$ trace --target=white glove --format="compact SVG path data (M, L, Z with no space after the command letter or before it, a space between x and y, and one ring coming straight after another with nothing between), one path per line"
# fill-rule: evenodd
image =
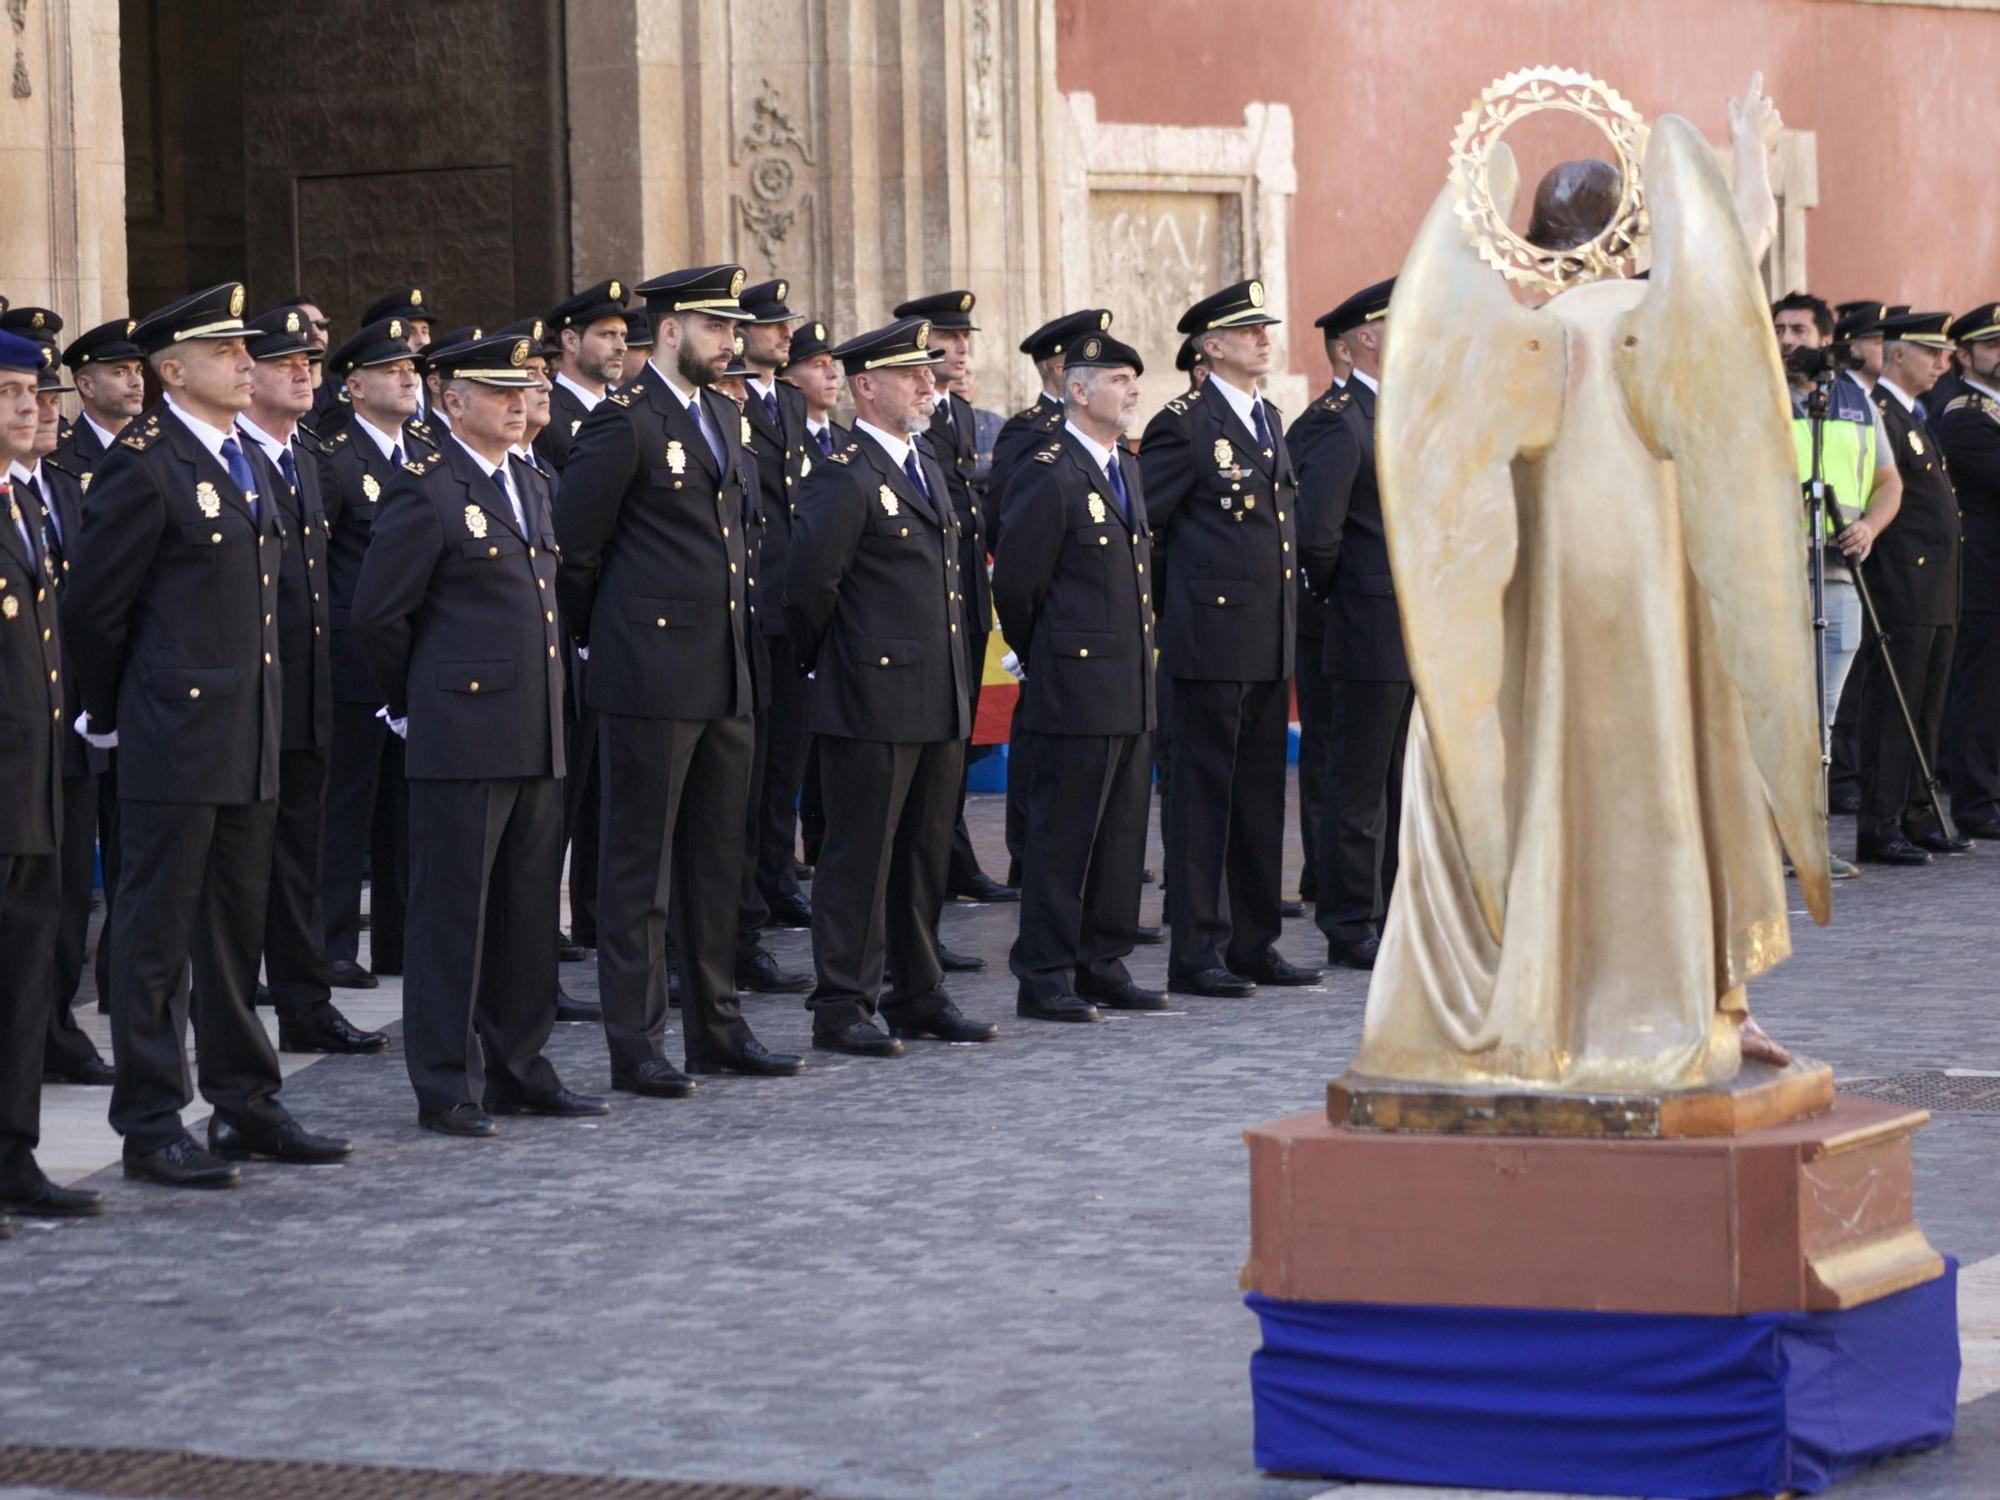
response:
M107 750L116 748L118 743L118 735L115 730L107 735L92 734L86 727L89 721L88 712L80 712L73 725L75 732L94 748Z
M1003 656L1000 663L1003 670L1007 672L1018 680L1025 680L1025 669L1018 654L1012 650L1008 650Z
M579 659L587 662L589 658L589 650L588 646L578 645L574 648Z
M408 718L391 716L386 705L377 709L375 716L386 724L399 738L407 740L408 732Z

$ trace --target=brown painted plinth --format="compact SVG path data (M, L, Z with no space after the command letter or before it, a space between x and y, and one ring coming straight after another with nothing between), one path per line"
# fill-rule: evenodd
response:
M1538 1136L1575 1136L1652 1139L1740 1134L1825 1112L1834 1100L1833 1069L1820 1062L1796 1058L1787 1068L1748 1060L1728 1083L1667 1093L1642 1095L1512 1092L1476 1087L1454 1088L1374 1078L1350 1071L1328 1084L1327 1116L1332 1124L1363 1130Z
M1314 1301L1588 1309L1712 1315L1850 1307L1936 1277L1944 1266L1913 1219L1909 1139L1929 1112L1838 1094L1825 1114L1737 1136L1637 1139L1388 1133L1335 1126L1317 1109L1246 1130L1251 1170L1251 1250L1241 1276L1242 1288L1281 1298Z

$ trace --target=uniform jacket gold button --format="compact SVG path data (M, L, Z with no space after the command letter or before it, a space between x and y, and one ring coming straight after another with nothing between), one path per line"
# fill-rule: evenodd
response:
M198 699L201 695L199 687L191 687L188 693L189 699Z
M218 544L222 541L222 535L219 531L211 535L211 542Z
M1087 658L1089 654L1088 648L1079 648L1078 654L1080 658Z
M476 680L471 680L468 685L468 691L477 693L480 689L480 683Z
M1226 596L1216 596L1216 605L1226 605Z
M879 665L884 666L888 666L890 663L890 657L886 655L879 658Z

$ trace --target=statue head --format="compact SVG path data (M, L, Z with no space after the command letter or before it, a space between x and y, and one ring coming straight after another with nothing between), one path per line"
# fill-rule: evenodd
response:
M1606 228L1618 206L1623 183L1617 168L1602 159L1584 158L1560 163L1545 174L1537 188L1525 237L1539 249L1561 252L1586 244Z

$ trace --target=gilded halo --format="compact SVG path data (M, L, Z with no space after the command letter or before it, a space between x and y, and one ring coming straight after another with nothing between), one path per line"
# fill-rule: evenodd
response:
M1545 66L1515 71L1489 85L1462 116L1452 145L1451 170L1457 216L1479 256L1509 280L1553 293L1571 286L1613 275L1633 261L1650 228L1639 174L1649 128L1632 106L1606 83L1580 71ZM1527 115L1549 109L1579 115L1597 126L1610 142L1620 180L1620 198L1610 220L1594 239L1566 251L1549 251L1536 246L1510 227L1494 202L1489 173L1490 149L1509 127Z

